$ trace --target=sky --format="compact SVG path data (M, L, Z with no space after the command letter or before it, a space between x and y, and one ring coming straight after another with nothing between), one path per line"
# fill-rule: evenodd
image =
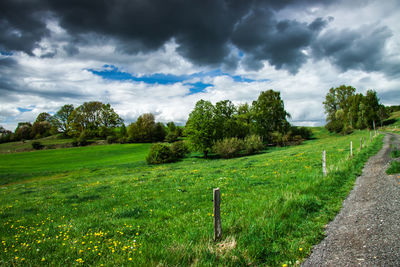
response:
M197 101L203 99L214 103L227 99L237 104L255 101L261 91L272 89L280 92L292 124L314 126L326 124L322 101L329 89L343 84L354 86L361 94L370 89L376 90L381 102L386 105L400 105L400 0L328 0L258 0L115 0L101 1L78 0L1 0L0 5L0 125L13 131L18 122L33 121L41 111L53 114L64 104L72 104L76 107L87 101L99 101L110 104L128 125L143 113L153 113L157 121L184 124Z

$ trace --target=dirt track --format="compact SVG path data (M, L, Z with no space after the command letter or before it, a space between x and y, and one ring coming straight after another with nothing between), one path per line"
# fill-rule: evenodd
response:
M311 256L304 261L302 266L400 266L400 180L398 175L387 175L384 171L388 168L390 161L390 144L400 145L400 135L386 134L384 141L384 145L377 155L370 158L363 170L363 174L357 178L355 186L343 204L342 210L328 226L326 232L326 238L319 244L314 247Z

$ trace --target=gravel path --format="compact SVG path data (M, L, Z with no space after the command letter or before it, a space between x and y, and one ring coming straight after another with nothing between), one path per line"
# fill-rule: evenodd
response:
M326 238L319 244L314 247L311 255L303 262L302 266L400 266L400 180L398 175L387 175L384 171L388 168L390 161L390 144L400 145L400 135L386 134L383 147L378 154L370 158L364 167L362 175L356 179L355 186L343 204L341 211L326 229Z

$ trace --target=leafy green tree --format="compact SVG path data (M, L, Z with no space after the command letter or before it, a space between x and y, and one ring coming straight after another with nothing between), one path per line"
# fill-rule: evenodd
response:
M367 128L368 126L371 130L372 129L375 122L376 124L379 120L378 112L380 107L379 100L375 91L371 90L368 90L364 99L364 103L366 111L365 117Z
M156 125L154 115L150 113L146 113L138 117L138 118L136 122L130 124L128 128L128 133L129 139L133 142L152 142L153 140L153 133Z
M33 125L32 126L31 132L31 136L35 138L36 139L43 137L45 137L51 135L51 130L52 126L51 123L53 120L51 115L45 112L41 112L37 117Z
M290 125L286 118L290 118L290 114L285 111L283 101L280 97L280 93L272 90L261 92L257 100L252 102L252 112L254 128L256 133L257 134L262 137L264 141L270 139L270 134L275 131L282 133L284 133L289 129Z
M17 127L15 131L15 139L18 140L27 140L32 138L31 134L32 124L29 122L20 122Z
M244 138L254 131L250 128L253 126L252 121L252 116L251 109L247 102L243 104L239 105L237 109L237 116L236 114L237 122L237 137L242 138Z
M355 88L348 86L342 85L336 88L331 88L327 94L324 103L325 112L327 115L327 123L326 128L330 131L341 132L347 125L351 125L350 120L348 116L351 104L351 100L355 92Z
M71 104L66 104L59 109L53 117L54 132L60 132L66 135L70 129L71 123L71 119L72 119L71 115L75 107Z
M166 136L166 132L164 124L160 122L157 122L154 127L152 134L152 141L155 142L160 142L164 141Z
M110 104L104 104L100 102L96 101L86 102L72 111L71 115L67 118L71 121L70 125L72 134L76 136L80 135L84 130L88 137L94 136L103 137L107 136L112 128L118 127L122 124L122 120L116 112L111 108Z
M170 143L176 142L181 135L181 132L179 128L177 127L176 126L174 122L168 122L167 125L167 134L165 138L166 141Z
M209 152L212 148L213 144L215 140L215 131L216 123L214 118L215 112L215 108L210 101L201 100L196 103L194 110L189 114L189 117L185 127L185 133L192 145L195 150L204 152L204 157L207 158Z
M237 109L231 101L227 100L223 100L216 103L214 111L214 118L216 126L215 131L215 139L219 140L224 138L235 137L238 135L237 110Z

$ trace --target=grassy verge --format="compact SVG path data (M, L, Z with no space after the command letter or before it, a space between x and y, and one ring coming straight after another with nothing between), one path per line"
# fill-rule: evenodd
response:
M395 174L400 173L400 162L396 161L392 161L390 164L389 168L386 171L387 174Z
M129 159L121 156L122 165L117 158L85 162L84 150L71 150L81 165L69 160L65 167L61 164L54 164L54 171L63 171L62 175L52 174L35 181L0 188L0 265L81 265L100 265L109 266L133 264L138 266L161 265L175 266L198 265L203 266L294 265L309 254L312 246L323 238L324 225L331 220L340 209L341 203L353 186L356 176L360 174L364 163L382 147L382 136L376 138L361 150L354 148L354 157L349 157L349 141L358 144L361 136L369 140L369 132L357 131L351 135L342 137L332 136L306 142L300 146L274 149L259 155L227 160L207 160L191 157L181 162L156 166L141 165L139 159L136 166L128 164ZM212 188L221 188L223 240L219 243L212 242ZM322 177L321 161L322 150L327 150L328 177ZM47 162L45 151L40 151L30 160L38 159L35 166ZM46 172L38 167L36 175L42 175ZM15 165L23 159L15 158ZM92 164L94 168L80 168ZM11 164L13 160L2 158ZM24 173L22 169L15 177ZM27 165L30 159L24 159Z

